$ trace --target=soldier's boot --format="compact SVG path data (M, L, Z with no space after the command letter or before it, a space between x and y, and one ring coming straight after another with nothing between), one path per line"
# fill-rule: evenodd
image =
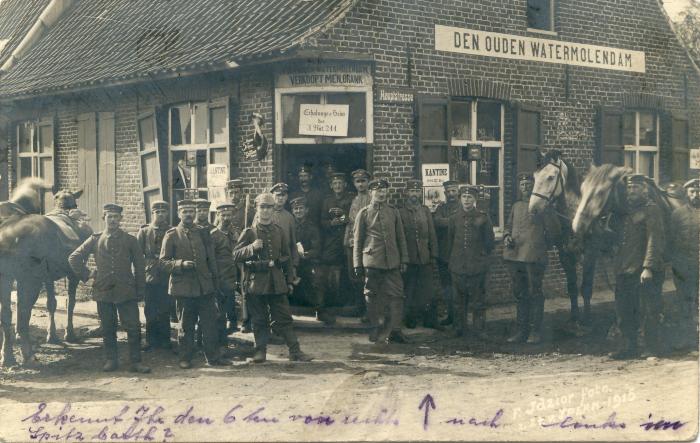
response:
M266 348L264 347L259 347L258 349L257 347L251 361L256 364L263 363L266 361Z
M510 343L524 343L528 338L528 333L522 329L518 329L516 333L507 338L507 342Z
M307 362L312 361L313 357L301 351L300 346L298 342L297 342L290 346L289 347L289 361Z
M622 360L633 359L639 357L639 351L636 337L626 339L626 346L621 350L617 352L611 354L611 358L618 360Z
M431 328L442 332L445 328L440 324L438 317L438 311L436 303L431 303L426 309L424 313L424 326L427 328Z
M537 344L541 343L542 339L542 325L544 313L544 297L534 299L532 305L531 309L532 321L531 331L527 341L530 344Z
M103 367L103 372L110 372L116 370L118 367L118 353L117 342L116 337L103 337L103 342L105 359L105 363Z
M486 330L486 314L485 310L473 311L473 319L474 331L477 337L482 340L487 340L488 336Z
M118 369L118 362L115 360L111 360L112 359L105 361L105 362L102 369L103 372L112 372Z
M316 316L317 320L322 322L327 325L331 325L335 324L336 321L336 317L332 314L325 308L323 307L319 307L316 311Z
M389 332L388 341L395 343L407 343L410 341L403 333L401 329L404 304L403 298L395 297L390 300L389 309L388 328Z
M378 308L375 302L369 301L367 303L367 308L366 312L370 329L369 330L369 342L377 342L379 334L379 315Z
M151 369L141 363L140 352L140 331L128 331L127 333L129 353L129 371L143 374L151 372Z

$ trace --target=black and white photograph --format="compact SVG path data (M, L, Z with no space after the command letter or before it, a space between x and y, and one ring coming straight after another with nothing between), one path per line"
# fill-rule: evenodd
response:
M0 0L0 442L617 441L692 441L698 438L700 400L698 305L700 254L700 0Z

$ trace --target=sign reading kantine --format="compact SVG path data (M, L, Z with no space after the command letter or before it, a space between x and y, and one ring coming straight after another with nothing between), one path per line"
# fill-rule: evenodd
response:
M435 50L493 57L562 64L612 70L645 73L645 52L593 45L567 42L482 31L439 25L435 24Z

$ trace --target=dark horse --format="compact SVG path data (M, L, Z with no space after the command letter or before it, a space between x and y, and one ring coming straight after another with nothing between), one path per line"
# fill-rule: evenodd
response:
M69 233L58 219L69 219L71 207L75 209L75 198L81 193L71 194L65 191L56 195L58 206L68 206L52 214L53 219L39 214L41 203L40 196L45 188L43 181L36 179L28 179L19 184L10 201L0 203L0 343L2 347L2 366L12 366L16 364L13 351L14 332L12 326L11 291L13 282L17 281L17 321L16 330L24 365L32 363L32 348L29 333L29 323L32 309L41 289L45 284L48 290L47 306L51 315L48 338L53 341L57 340L53 315L56 305L53 281L66 276L73 278L67 262L68 255L81 242L88 230L84 225L80 228L84 231ZM69 284L69 289L73 287L72 296L74 301L77 278L74 284ZM78 226L79 224L66 221L69 225Z

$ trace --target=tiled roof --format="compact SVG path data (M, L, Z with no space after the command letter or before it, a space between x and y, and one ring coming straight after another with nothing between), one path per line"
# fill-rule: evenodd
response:
M231 61L241 65L250 60L284 53L300 45L306 38L336 22L353 6L353 0L78 0L19 62L0 78L0 96L34 95L81 87L98 85L173 72L220 67ZM29 0L10 0L15 3Z
M48 4L50 0L0 0L0 66L5 61L20 42L38 18Z

